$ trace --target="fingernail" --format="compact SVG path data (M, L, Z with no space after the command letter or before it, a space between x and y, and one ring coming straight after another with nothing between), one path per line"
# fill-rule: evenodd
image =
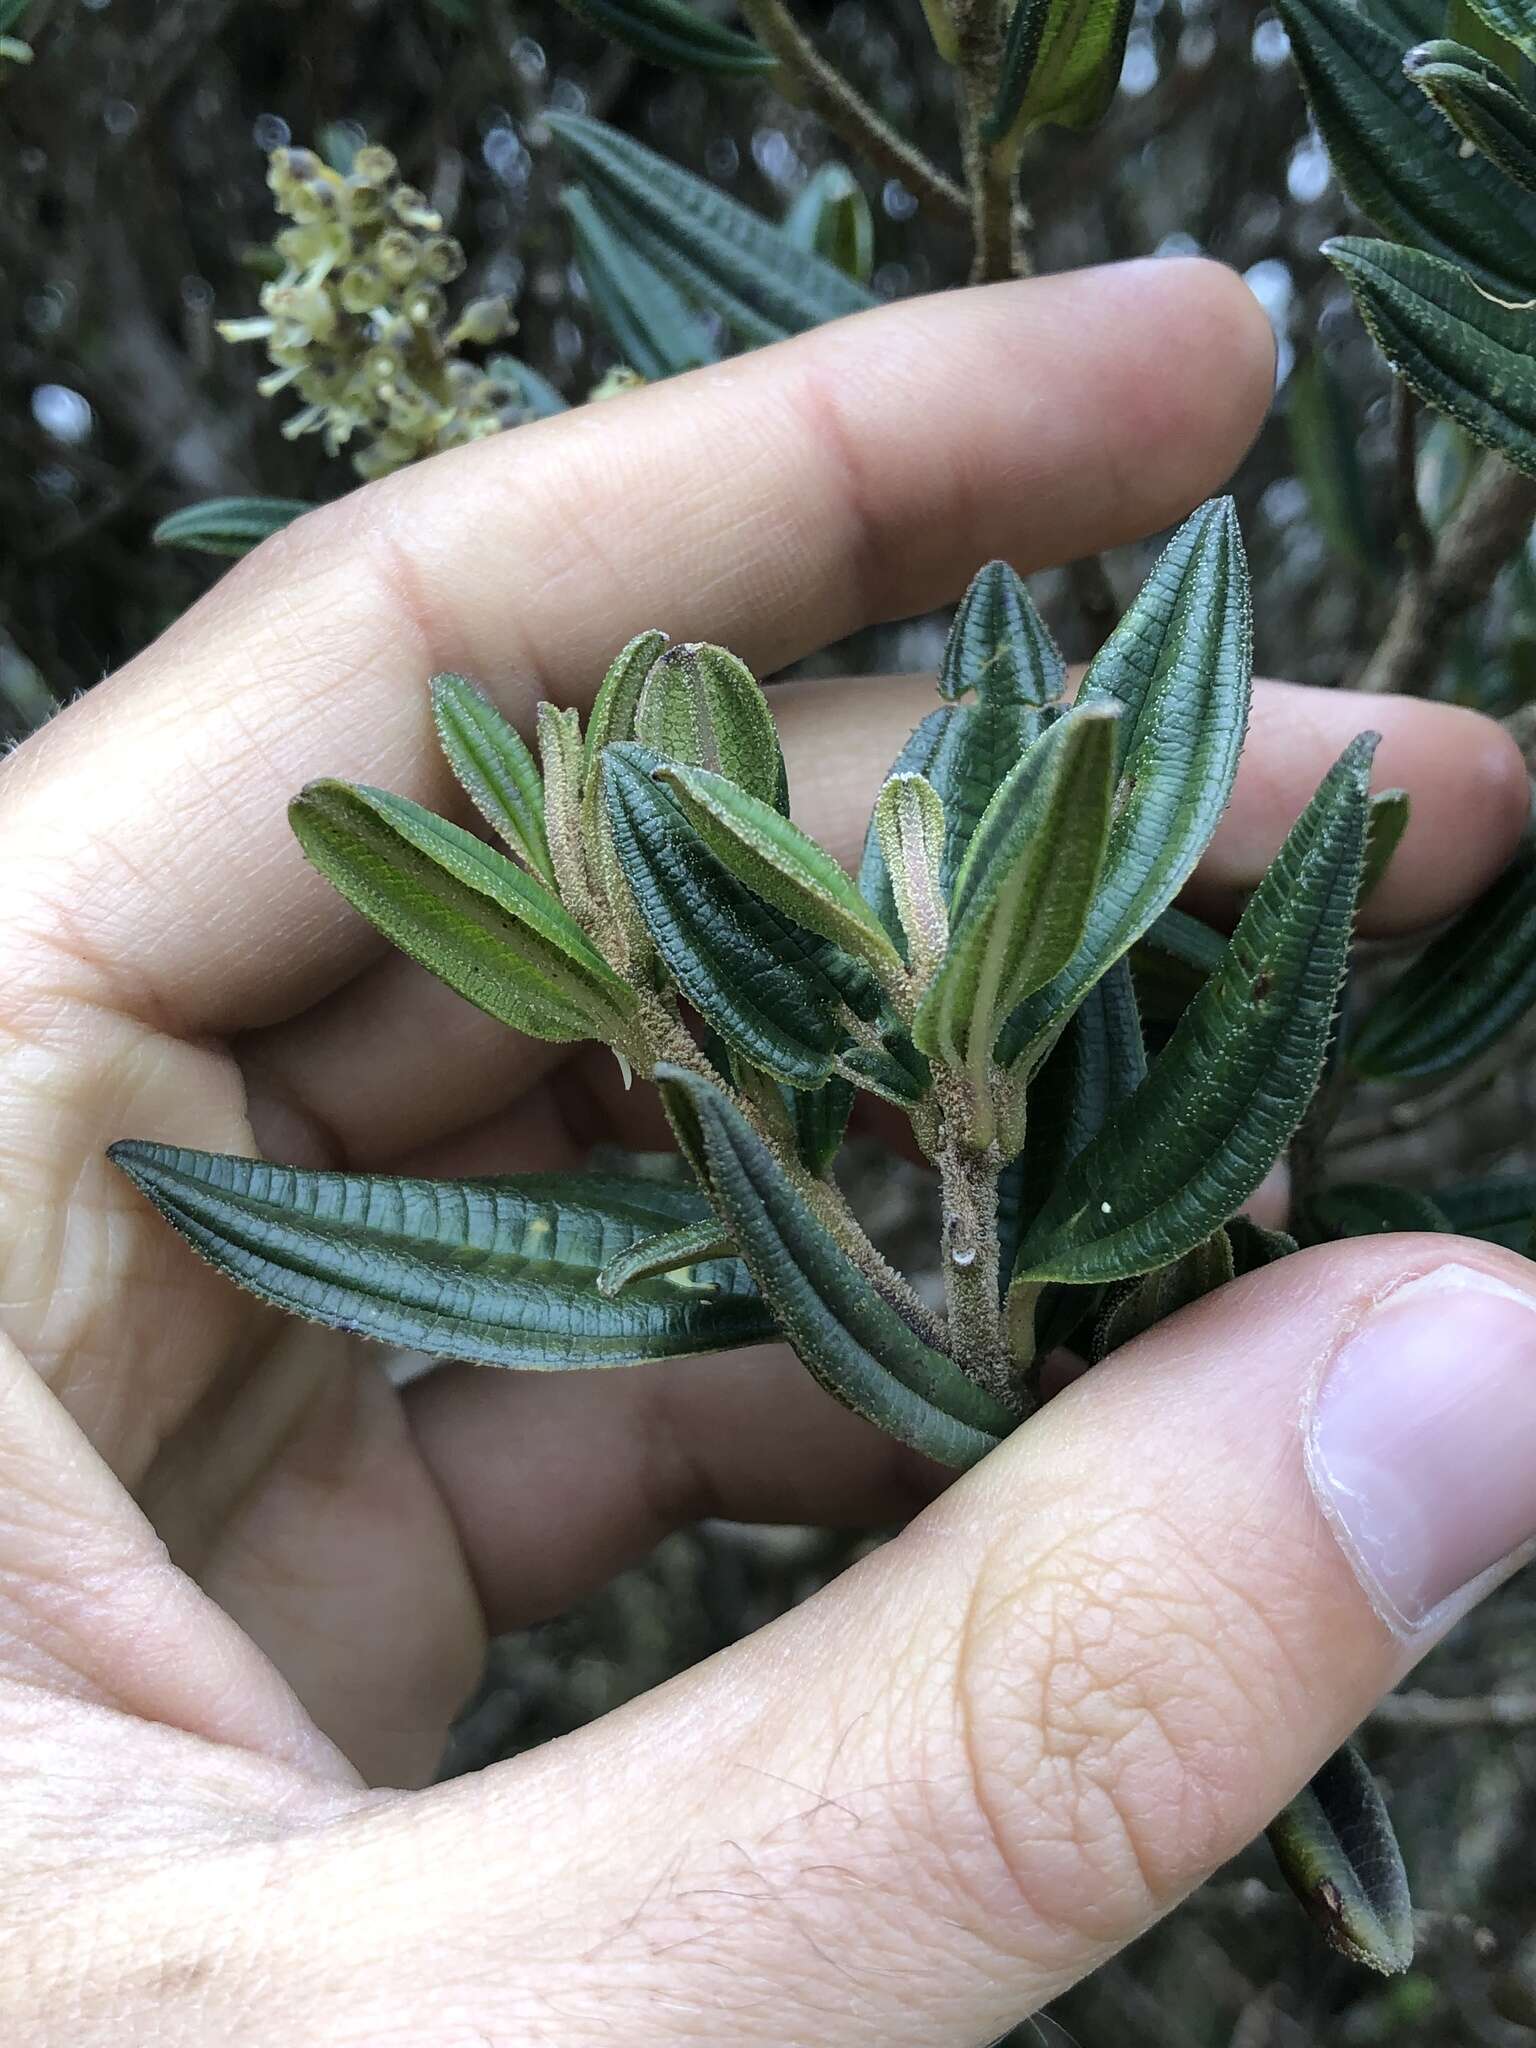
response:
M1320 1504L1380 1614L1399 1631L1414 1635L1435 1620L1437 1611L1536 1537L1536 1299L1492 1275L1466 1266L1448 1265L1408 1283L1373 1307L1336 1354L1318 1386L1308 1428L1307 1469Z

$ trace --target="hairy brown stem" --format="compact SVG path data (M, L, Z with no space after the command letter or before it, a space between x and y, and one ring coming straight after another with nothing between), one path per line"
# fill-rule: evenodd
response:
M1536 516L1536 480L1486 456L1462 503L1442 533L1430 564L1406 582L1384 637L1356 686L1369 693L1421 694L1434 679L1453 627L1488 593L1498 573L1525 538Z
M988 140L985 130L997 98L1004 33L1002 11L983 0L969 0L956 10L960 113L973 242L972 283L999 282L1028 274L1030 266L1022 242L1022 214L1016 203L1017 147Z
M968 1083L958 1074L940 1072L934 1083L943 1121L935 1158L941 1174L943 1213L941 1250L948 1317L948 1348L951 1356L969 1378L1007 1405L1017 1407L1019 1391L1003 1334L999 1296L998 1177L1001 1162L994 1145L980 1151L969 1139L974 1107Z
M741 11L755 35L795 82L806 105L848 146L864 155L876 168L897 179L921 201L926 201L965 221L971 217L967 194L913 145L896 133L810 41L782 0L741 0Z

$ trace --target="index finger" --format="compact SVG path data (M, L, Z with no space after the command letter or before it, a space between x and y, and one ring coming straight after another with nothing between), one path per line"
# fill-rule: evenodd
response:
M284 822L287 797L321 772L384 784L439 806L452 800L431 738L424 680L440 667L476 674L515 718L542 695L580 702L620 643L645 626L726 642L767 670L870 622L911 614L952 597L984 558L1002 554L1027 571L1166 526L1223 480L1259 424L1272 381L1269 329L1233 274L1203 262L1159 261L949 295L870 314L648 391L478 444L373 486L291 528L236 571L150 651L30 742L9 766L0 851L17 901L54 911L89 992L185 1032L220 1031L284 1017L347 978L377 943L301 859Z

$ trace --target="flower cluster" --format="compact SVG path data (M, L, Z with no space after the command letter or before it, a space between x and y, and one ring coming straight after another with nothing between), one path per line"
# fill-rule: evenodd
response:
M261 289L261 316L220 322L219 331L228 341L262 341L274 367L258 386L265 397L292 388L305 404L282 428L288 438L319 431L332 454L358 435L364 444L351 457L360 477L375 478L437 451L493 434L524 415L518 394L459 353L465 344L490 345L513 331L509 307L503 297L475 300L452 320L444 291L465 269L465 253L421 192L402 182L390 151L373 145L360 148L345 176L307 149L280 148L270 157L268 179L278 209L290 223L274 237L282 273Z

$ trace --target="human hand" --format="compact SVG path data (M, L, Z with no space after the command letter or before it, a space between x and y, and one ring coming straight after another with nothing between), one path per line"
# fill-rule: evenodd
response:
M101 1157L119 1135L351 1167L462 1173L573 1166L594 1137L654 1141L604 1061L514 1039L385 949L304 864L285 825L285 799L313 774L351 775L452 807L430 732L424 678L445 666L479 677L509 710L587 695L617 643L645 624L726 642L767 671L860 625L940 603L990 554L1029 570L1166 525L1223 480L1263 415L1272 360L1264 322L1234 279L1205 265L1158 263L923 301L434 461L302 522L237 569L159 644L22 748L0 778L0 1398L0 1802L6 1841L0 2023L28 2044L657 2044L695 2038L885 2048L982 2042L1125 1941L1265 1822L1443 1625L1459 1587L1530 1534L1536 1458L1527 1392L1535 1285L1522 1261L1441 1238L1374 1239L1300 1256L1194 1307L1097 1369L871 1559L788 1619L632 1707L531 1757L428 1792L367 1791L423 1781L493 1629L553 1613L676 1524L702 1514L853 1522L894 1518L936 1495L942 1478L830 1403L789 1355L772 1350L610 1375L533 1376L451 1367L398 1394L361 1343L273 1317L197 1262ZM1345 738L1380 726L1377 782L1413 788L1415 819L1370 912L1378 930L1432 922L1479 889L1506 859L1526 812L1524 769L1496 727L1449 708L1284 689L1261 690L1239 793L1198 884L1210 910L1251 886ZM799 814L847 855L877 780L929 696L914 681L776 692ZM1349 1502L1381 1510L1395 1481L1414 1505L1385 1559Z

